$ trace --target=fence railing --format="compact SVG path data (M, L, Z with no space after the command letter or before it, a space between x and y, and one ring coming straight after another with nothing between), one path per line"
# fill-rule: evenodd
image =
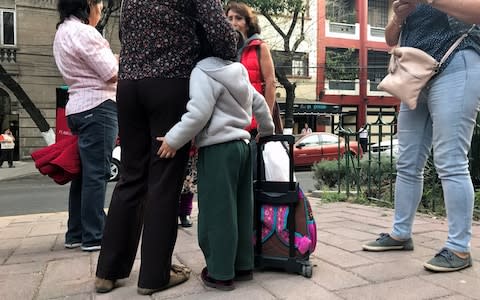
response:
M394 206L394 196L396 173L396 159L398 152L398 146L395 133L397 124L396 115L392 121L386 122L380 112L375 122L366 124L364 128L368 133L368 147L362 157L353 155L349 149L351 140L359 141L360 129L357 133L349 129L345 129L342 125L341 119L334 131L343 139L346 148L345 154L339 155L338 160L337 185L339 193L345 193L347 197L362 197L371 202L377 202L392 207ZM424 192L421 203L420 210L437 212L443 209L443 193L440 181L434 167L432 154L426 164L424 174ZM469 154L472 179L476 186L480 186L480 117L479 117L472 141L472 146ZM480 218L480 210L477 206L473 213ZM376 135L376 143L372 143L372 135Z

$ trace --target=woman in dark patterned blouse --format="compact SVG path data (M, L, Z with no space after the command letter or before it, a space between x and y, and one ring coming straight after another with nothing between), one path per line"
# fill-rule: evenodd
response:
M142 236L141 262L138 284L138 294L150 294L184 282L189 278L190 270L184 266L172 265L172 254L177 235L177 209L190 145L185 145L174 158L161 159L156 155L159 145L155 137L164 136L169 129L180 120L189 99L189 76L195 64L199 59L200 43L195 26L202 27L211 49L211 55L231 60L236 54L235 33L223 13L220 2L216 0L183 0L161 1L124 0L121 16L120 33L121 46L119 78L117 96L119 123L119 135L122 142L122 166L120 179L115 188L109 210L97 268L95 285L97 292L108 292L114 288L116 280L129 277L136 254L141 232Z
M421 92L416 109L410 110L405 104L401 103L398 124L399 154L397 164L397 172L395 198L395 215L391 234L381 234L377 240L364 245L363 249L369 251L404 250L413 250L412 227L416 211L422 196L424 167L433 147L435 166L442 184L448 219L448 238L443 248L431 259L423 264L426 269L435 272L457 271L472 266L470 248L474 195L474 191L468 167L468 153L480 103L480 50L478 30L474 30L463 40L439 71ZM386 41L391 46L396 46L401 32L400 45L418 48L429 54L439 61L458 37L480 22L480 0L395 0L392 4L394 13L385 30Z

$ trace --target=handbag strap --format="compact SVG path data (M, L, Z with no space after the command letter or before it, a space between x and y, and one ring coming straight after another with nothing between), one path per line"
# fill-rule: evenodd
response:
M471 28L466 32L460 36L448 50L445 54L440 61L438 66L437 69L438 70L452 53L459 45L470 33L474 28L475 28L476 24L473 24Z

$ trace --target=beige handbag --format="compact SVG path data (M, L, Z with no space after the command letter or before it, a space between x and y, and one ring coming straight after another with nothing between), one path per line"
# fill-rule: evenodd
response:
M449 49L439 62L425 52L416 48L410 47L396 47L391 50L391 56L388 69L388 75L378 84L378 89L385 91L398 98L408 106L412 110L416 108L417 104L417 100L421 91L428 81L437 73L441 66L460 43L469 33L475 26L474 24L471 29L458 38L454 44Z

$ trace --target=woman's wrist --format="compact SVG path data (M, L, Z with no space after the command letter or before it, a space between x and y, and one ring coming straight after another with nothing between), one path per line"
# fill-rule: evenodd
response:
M401 22L396 14L395 13L392 19L392 23L399 28L402 28L403 26L404 21L402 19Z

